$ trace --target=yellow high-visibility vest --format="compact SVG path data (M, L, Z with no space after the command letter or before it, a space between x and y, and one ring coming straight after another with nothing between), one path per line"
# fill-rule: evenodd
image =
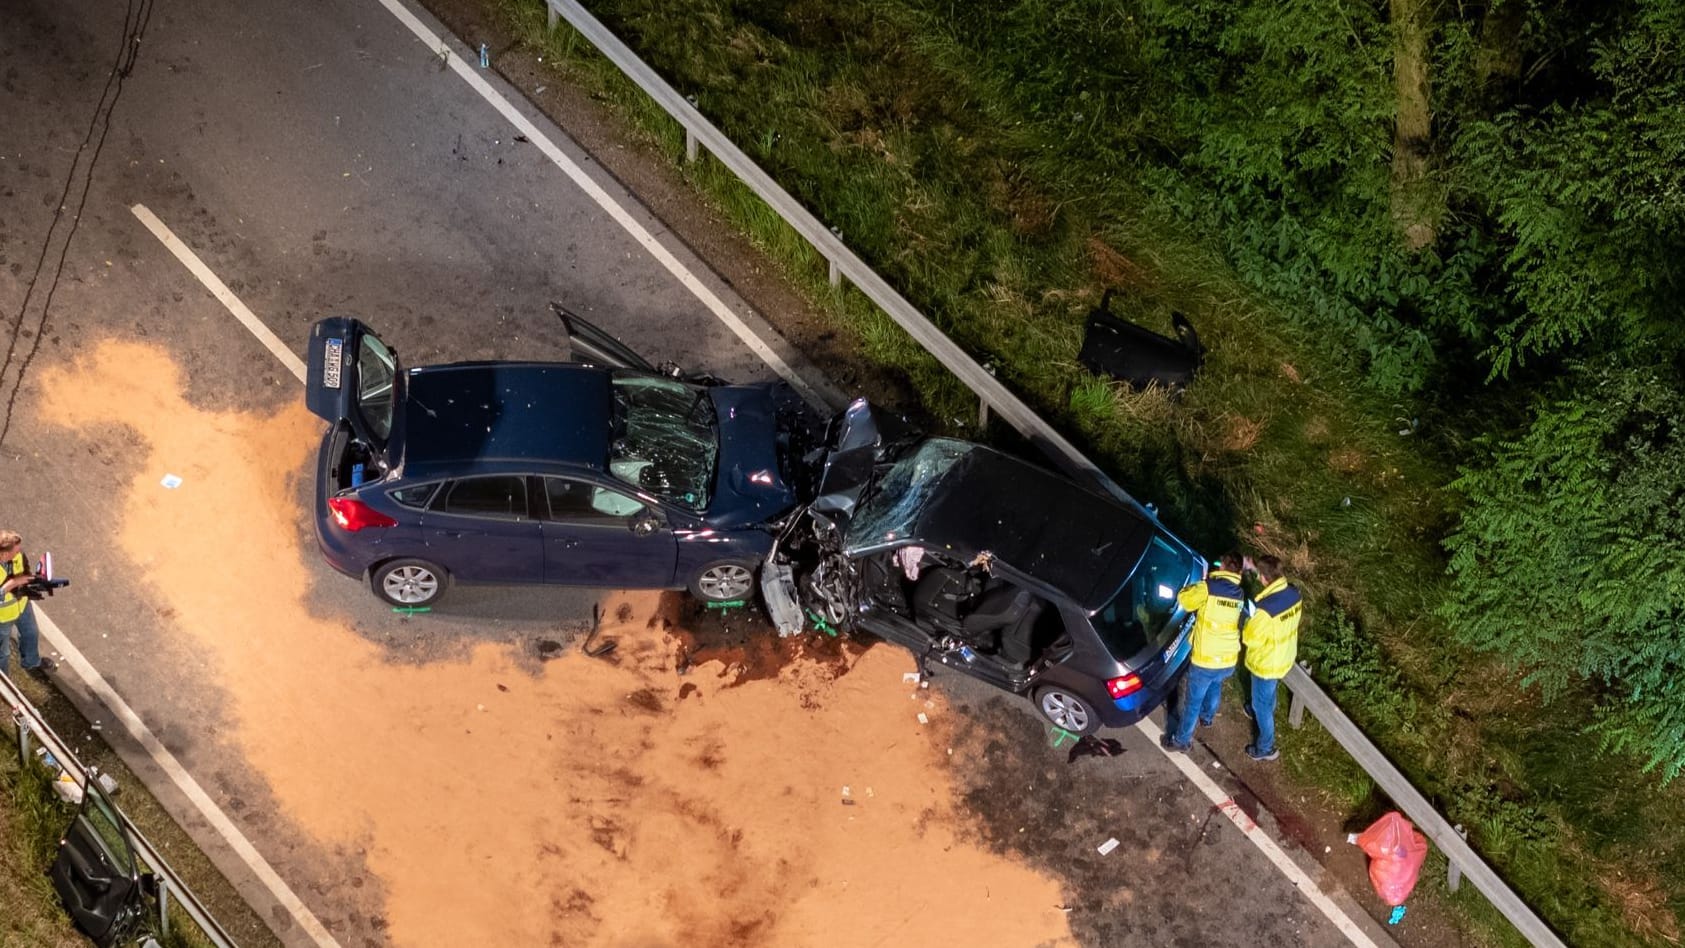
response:
M1197 614L1191 638L1191 664L1210 669L1227 669L1236 665L1240 651L1241 639L1240 622L1245 595L1239 574L1216 569L1202 581L1183 588L1178 594L1178 601L1182 607Z

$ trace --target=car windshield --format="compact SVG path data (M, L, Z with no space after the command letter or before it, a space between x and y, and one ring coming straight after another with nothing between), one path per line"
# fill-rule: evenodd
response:
M364 332L361 336L357 358L357 373L358 381L357 408L371 433L383 441L389 437L393 418L393 395L396 361L392 351L371 334Z
M1177 608L1176 595L1183 586L1198 578L1195 564L1188 554L1160 536L1155 536L1137 567L1116 596L1102 608L1091 615L1091 622L1113 657L1121 661L1128 661L1150 647L1162 646L1175 632L1167 623Z
M705 388L670 379L627 372L613 377L614 417L609 462L610 472L619 480L691 510L702 511L708 506L719 446L715 408Z
M910 455L901 459L871 488L861 504L848 531L847 552L851 555L867 551L906 536L944 473L976 446L970 443L946 438L933 438L924 442Z

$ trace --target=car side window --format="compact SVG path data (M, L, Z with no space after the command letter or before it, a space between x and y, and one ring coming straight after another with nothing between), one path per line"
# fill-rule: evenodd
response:
M419 509L425 509L438 486L437 482L427 484L410 486L393 490L388 495L396 502L404 506Z
M551 519L559 521L612 520L630 518L645 508L642 503L616 491L586 482L557 477L546 477L545 482Z
M493 475L461 479L448 486L442 502L435 505L435 509L447 513L518 520L526 518L528 513L525 478L518 475Z

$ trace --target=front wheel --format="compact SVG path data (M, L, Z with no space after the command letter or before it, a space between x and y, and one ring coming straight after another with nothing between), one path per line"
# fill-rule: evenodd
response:
M706 602L729 602L746 600L755 588L757 564L749 561L731 560L709 564L695 574L688 583L690 594Z
M1034 701L1037 708L1054 725L1075 735L1082 736L1096 732L1101 725L1097 712L1086 700L1061 687L1045 687L1035 692Z
M449 581L448 572L435 564L421 559L403 558L384 563L371 574L371 588L377 597L397 608L427 608L438 602L445 594Z

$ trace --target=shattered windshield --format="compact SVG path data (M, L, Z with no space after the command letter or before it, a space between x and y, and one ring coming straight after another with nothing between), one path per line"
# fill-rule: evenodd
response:
M630 373L616 374L613 381L614 413L609 468L616 479L692 510L704 510L709 502L718 449L717 420L713 403L704 388L667 378Z
M1175 631L1166 624L1177 608L1177 593L1188 583L1198 579L1197 564L1184 552L1168 542L1161 536L1155 536L1137 567L1118 594L1106 605L1091 616L1091 622L1113 656L1121 661L1128 661L1149 647L1163 646Z
M936 483L961 458L976 446L970 443L946 438L931 438L910 455L901 459L873 486L854 517L849 531L847 552L852 555L877 547L906 535L931 495Z

